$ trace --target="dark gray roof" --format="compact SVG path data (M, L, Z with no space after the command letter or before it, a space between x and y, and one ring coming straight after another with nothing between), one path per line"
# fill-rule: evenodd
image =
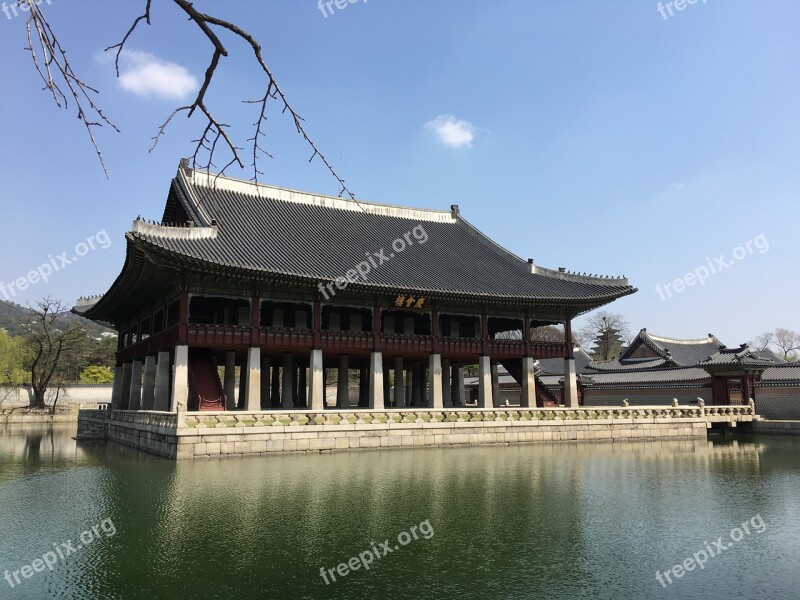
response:
M639 358L637 359L616 359L604 361L593 361L588 364L588 369L590 373L597 371L601 371L605 372L610 371L632 371L652 369L671 365L664 358Z
M765 370L761 377L762 383L779 382L793 383L797 386L800 386L800 362L796 363L785 363L773 366Z
M618 373L596 373L589 376L594 386L611 386L630 385L700 383L710 380L710 376L705 370L695 367L686 367L684 368L660 369L652 371L629 371Z
M564 358L552 358L550 359L539 359L539 369L543 374L550 375L556 375L563 376L564 370ZM574 353L576 372L582 374L588 371L587 367L591 361L591 357L579 346Z
M643 344L652 350L668 363L678 366L694 366L716 353L725 346L716 337L710 334L705 338L689 340L684 340L659 336L648 333L646 329L642 329L620 359L623 363L632 357L635 351Z
M532 274L532 265L506 251L466 222L456 211L433 211L354 202L252 184L222 177L211 180L213 187L207 187L208 175L181 170L173 183L173 191L187 216L202 228L216 224L215 236L202 239L162 234L157 227L142 228L127 235L133 242L159 248L176 256L186 257L206 264L240 270L297 277L315 282L332 280L345 274L374 253L383 250L388 260L382 265L372 269L364 286L414 291L435 292L599 305L636 291L622 278L585 277L541 270ZM421 239L410 238L413 243L400 253L392 249L392 242L410 234L416 227Z
M738 348L732 349L728 349L724 348L699 364L703 367L715 369L724 368L728 366L736 368L757 368L762 367L767 368L775 363L771 360L765 360L749 349L746 344Z

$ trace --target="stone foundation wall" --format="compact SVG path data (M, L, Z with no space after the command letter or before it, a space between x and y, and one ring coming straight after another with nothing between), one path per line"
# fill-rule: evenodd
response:
M795 420L800 419L800 387L776 387L760 386L756 388L756 407L759 415L767 419L786 419Z
M432 447L570 441L613 441L653 439L705 438L707 427L704 419L683 419L675 422L649 422L575 421L568 424L531 422L424 423L369 425L271 427L269 431L247 428L224 432L212 429L184 430L178 432L177 459L259 455L292 452L320 452L375 448Z
M748 422L755 419L752 406L720 407L651 407L508 409L474 409L355 411L299 411L170 413L135 411L81 411L78 432L87 436L102 436L105 425L107 440L171 459L182 459L301 452L323 452L371 448L432 447L570 441L612 441L657 439L704 438L710 424Z
M742 430L748 433L794 435L800 435L800 421L761 420L744 425Z

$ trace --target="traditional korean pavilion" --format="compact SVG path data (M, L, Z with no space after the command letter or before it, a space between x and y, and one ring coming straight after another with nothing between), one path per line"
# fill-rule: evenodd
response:
M73 311L120 331L112 406L116 409L169 411L216 410L325 409L326 370L338 370L337 408L351 407L348 385L350 370L359 371L359 405L375 410L409 406L437 408L464 405L464 367L478 364L479 382L478 407L491 407L498 363L521 384L520 406L541 405L549 395L536 389L535 359L556 359L564 362L563 404L576 407L578 399L571 319L636 291L625 278L596 277L546 269L511 254L466 221L455 204L447 211L397 207L294 191L191 170L184 161L171 183L163 215L158 223L137 219L126 236L127 246L124 268L105 295L81 300ZM531 327L564 324L565 343L532 342ZM520 340L497 334L520 330ZM239 366L239 401L234 399Z

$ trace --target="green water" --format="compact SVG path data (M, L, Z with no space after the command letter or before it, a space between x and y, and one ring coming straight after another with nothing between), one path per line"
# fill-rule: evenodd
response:
M317 455L297 455L173 463L119 447L75 444L70 427L34 428L0 427L0 572L10 571L15 587L0 579L0 598L517 598L799 598L800 584L800 438L765 437L653 443L529 445L525 446L375 451ZM730 545L730 531L745 521L751 530L736 544L663 587L655 577L722 537ZM52 571L45 565L14 582L13 571L21 568L69 541L76 547L84 530L88 543L54 564ZM362 566L342 577L335 568L375 546L381 555L367 570ZM319 569L334 569L335 582L326 570L327 585Z

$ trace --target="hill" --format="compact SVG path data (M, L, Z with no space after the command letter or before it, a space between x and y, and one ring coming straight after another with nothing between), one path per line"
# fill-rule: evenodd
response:
M5 329L12 335L16 336L23 335L22 325L27 321L27 308L12 302L6 301L0 301L0 329ZM112 330L97 324L72 313L64 313L64 318L69 322L79 322L86 330L92 338L96 338L106 332L117 333Z

